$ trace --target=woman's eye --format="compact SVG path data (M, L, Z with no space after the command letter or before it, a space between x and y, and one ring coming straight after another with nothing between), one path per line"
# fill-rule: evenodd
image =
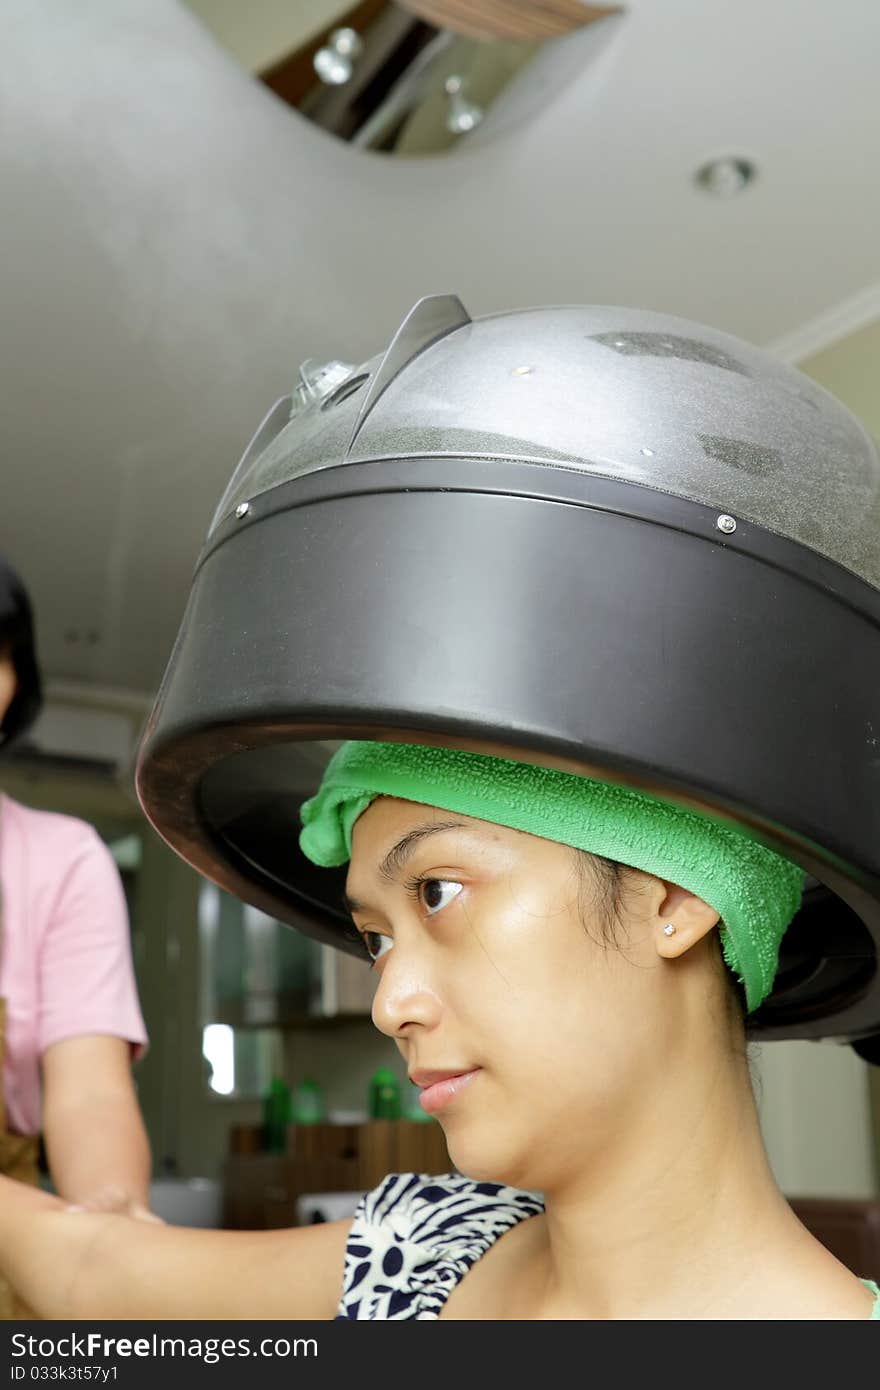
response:
M434 915L449 904L462 890L462 884L455 881L432 878L412 880L406 884L407 892L416 899L428 915ZM371 962L375 963L390 950L393 944L392 938L374 930L364 930L359 933Z
M423 881L420 886L420 895L421 901L427 912L432 915L446 906L462 891L462 885L456 882L431 878Z
M375 962L391 948L392 943L390 938L374 931L365 931L362 935L370 960Z

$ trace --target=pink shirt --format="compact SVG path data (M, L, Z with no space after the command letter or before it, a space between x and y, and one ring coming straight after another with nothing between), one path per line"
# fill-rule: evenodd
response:
M147 1039L133 973L127 907L114 860L93 827L72 817L30 809L0 793L0 994L6 1001L6 1054L4 1078L8 1128L23 1134L39 1133L41 1122L40 1057L51 1044L70 1037L98 1034L123 1038L133 1044L135 1057L144 1052Z

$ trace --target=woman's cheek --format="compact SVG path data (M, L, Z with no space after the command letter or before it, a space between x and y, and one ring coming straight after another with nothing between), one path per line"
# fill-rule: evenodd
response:
M545 967L554 970L581 954L584 941L584 930L574 921L568 903L548 902L546 893L525 888L520 891L508 891L497 894L497 900L489 904L486 928L482 934L485 943L499 956L506 955L511 962L521 964L530 973Z

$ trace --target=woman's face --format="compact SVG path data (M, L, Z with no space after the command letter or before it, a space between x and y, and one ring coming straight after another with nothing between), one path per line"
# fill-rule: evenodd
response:
M676 1046L675 1019L654 938L653 912L665 893L661 881L643 877L658 891L639 896L644 912L630 917L626 941L604 945L600 909L581 908L576 857L568 847L500 826L423 805L381 797L355 823L347 892L356 926L365 936L378 978L372 1016L377 1028L394 1039L418 1085L431 1080L421 1073L460 1074L463 1079L423 1090L423 1104L442 1122L452 1162L466 1175L544 1190L611 1151L628 1108L651 1091L652 1079Z
M0 651L0 723L2 723L16 693L18 685L18 679L16 669L12 657L8 651Z

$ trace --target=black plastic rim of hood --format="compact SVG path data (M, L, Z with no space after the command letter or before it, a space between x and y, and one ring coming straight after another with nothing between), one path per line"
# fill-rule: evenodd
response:
M226 521L200 559L184 620L138 757L137 788L144 811L161 836L190 864L237 896L325 942L363 955L340 901L344 870L318 870L298 851L299 807L320 779L315 740L377 738L494 747L501 753L623 782L733 821L804 867L814 880L784 941L776 989L748 1023L751 1036L864 1040L880 1032L880 711L880 593L833 562L744 520L725 535L717 510L644 487L540 462L445 458L363 462L307 474L256 498L243 519Z

